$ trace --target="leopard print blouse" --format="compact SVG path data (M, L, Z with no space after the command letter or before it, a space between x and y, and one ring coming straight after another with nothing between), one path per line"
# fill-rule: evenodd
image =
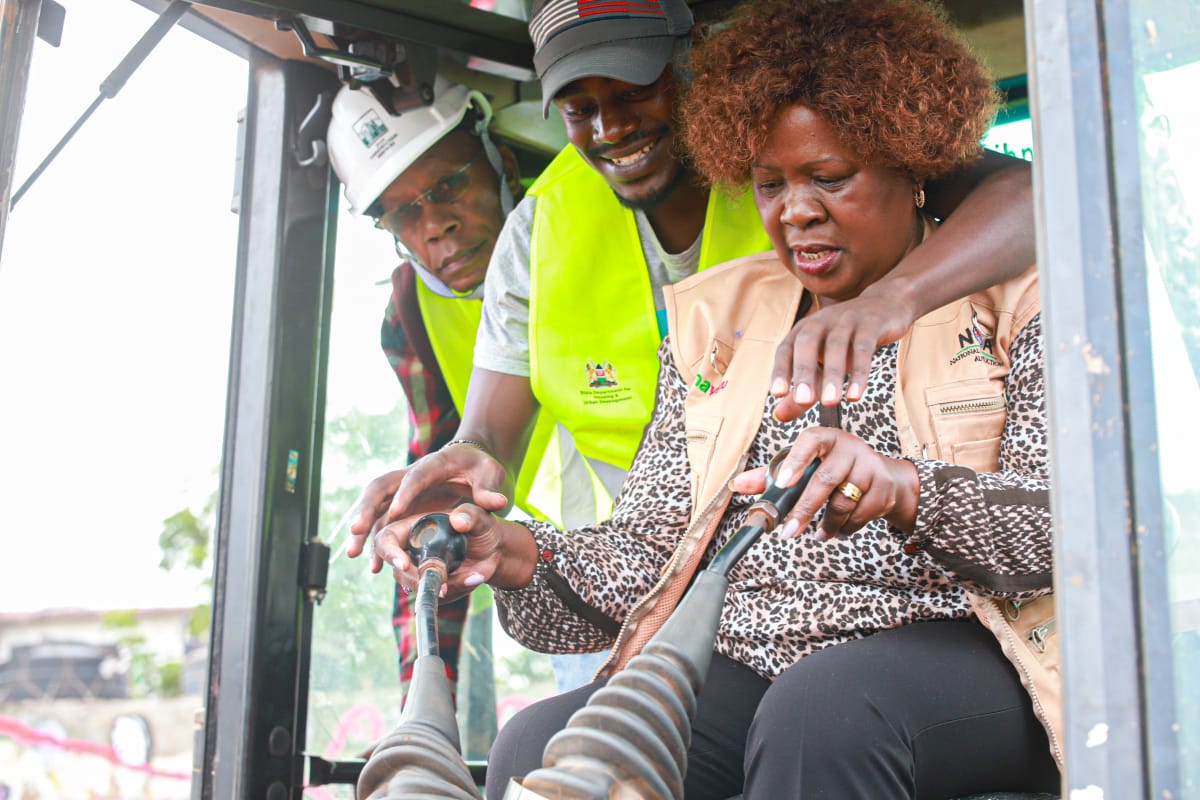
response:
M928 543L913 555L902 552L906 534L878 519L851 536L819 543L812 538L818 520L804 533L788 541L775 532L763 536L733 568L716 641L717 651L772 679L809 652L919 620L968 617L972 614L963 587L982 594L1024 599L1051 591L1051 522L1048 503L1049 478L1040 315L1033 318L1014 338L1006 387L1009 408L1001 445L999 473L981 473L941 461L913 459L921 481L915 535ZM528 648L552 653L597 651L611 646L627 612L655 583L689 521L690 499L683 406L689 387L673 363L668 343L662 344L655 411L609 521L566 533L547 523L527 522L541 553L533 581L525 589L494 592L504 630ZM858 402L841 404L842 427L884 454L901 456L892 396L896 377L896 344L877 350L866 395ZM768 397L747 467L763 466L803 428L818 424L818 408L787 424L772 417L775 400ZM705 563L742 524L753 497L734 495L706 554Z

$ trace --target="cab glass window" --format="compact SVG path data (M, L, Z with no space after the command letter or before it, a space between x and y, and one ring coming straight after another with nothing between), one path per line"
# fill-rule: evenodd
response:
M1200 406L1200 174L1200 112L1194 100L1200 74L1200 10L1194 4L1160 0L1136 0L1130 4L1141 163L1144 238L1158 433L1158 455L1163 499L1177 719L1184 797L1200 799L1200 470L1196 469L1195 413Z

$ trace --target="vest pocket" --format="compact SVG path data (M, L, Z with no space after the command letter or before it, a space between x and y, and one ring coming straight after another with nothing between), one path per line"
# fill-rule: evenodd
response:
M722 421L721 417L698 414L689 410L687 418L686 441L688 460L691 471L690 480L693 502L697 501L701 488L699 484L701 476L707 475Z
M933 452L927 452L925 456L941 459L982 471L993 471L997 468L1001 436L1006 422L1007 406L1002 380L980 378L927 388L925 394L935 441L923 444L928 448L931 443Z
M986 472L995 471L998 461L1001 440L999 436L988 439L975 441L955 443L950 446L951 451L946 460L971 468L978 472Z

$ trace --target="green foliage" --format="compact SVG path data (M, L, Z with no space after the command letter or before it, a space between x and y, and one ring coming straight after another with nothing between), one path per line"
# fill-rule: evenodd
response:
M343 416L327 420L325 430L325 460L332 458L346 467L342 478L351 478L349 483L339 481L337 488L350 490L355 497L361 488L361 479L374 477L383 467L403 463L407 456L407 414L402 404L398 404L384 414L371 414L355 409ZM331 476L327 467L323 472L323 482ZM327 487L322 491L325 496L335 487Z
M545 655L522 649L507 654L501 657L496 665L497 695L502 696L515 694L536 695L552 691L554 684L554 678L550 660Z
M137 611L134 609L125 609L123 610L114 610L102 612L101 623L102 627L107 628L129 629L137 627Z
M194 608L188 622L188 630L189 636L193 639L200 639L206 637L211 627L211 605L207 603L203 603Z
M181 697L183 693L183 663L176 661L163 663L159 668L158 678L159 688L159 696L166 698Z
M207 499L199 512L189 508L182 509L164 520L158 543L161 551L160 568L169 571L178 565L195 569L207 568L211 552L217 497L215 490Z

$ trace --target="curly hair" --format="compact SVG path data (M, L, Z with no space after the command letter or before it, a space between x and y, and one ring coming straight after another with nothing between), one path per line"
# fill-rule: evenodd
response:
M735 186L744 184L777 114L785 107L801 103L830 121L844 143L869 163L904 171L918 181L942 176L981 155L980 141L995 116L999 96L986 69L940 10L919 0L750 0L739 7L726 25L701 32L689 58L692 75L679 105L684 143L697 170L713 183Z

